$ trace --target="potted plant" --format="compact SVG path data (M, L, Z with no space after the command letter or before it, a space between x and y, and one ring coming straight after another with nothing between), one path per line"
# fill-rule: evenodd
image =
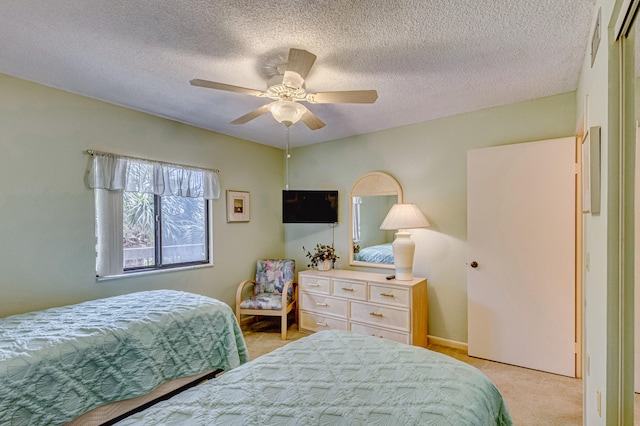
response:
M306 266L317 269L321 271L331 269L332 264L335 260L339 258L336 254L334 247L328 245L320 244L316 244L315 248L311 251L307 251L303 245L303 250L306 251L306 257L310 258L310 263Z

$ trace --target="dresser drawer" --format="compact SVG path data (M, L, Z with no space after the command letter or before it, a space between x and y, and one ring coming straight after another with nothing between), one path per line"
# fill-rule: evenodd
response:
M346 319L338 319L318 314L302 311L300 313L300 328L306 330L314 332L331 329L342 330L347 330L348 328Z
M351 299L362 300L366 300L366 283L364 282L345 280L338 279L334 279L332 289L332 295L341 297L345 297Z
M307 276L301 275L299 280L299 284L300 290L313 292L325 294L330 294L330 279L323 277Z
M410 307L410 296L409 289L396 287L373 284L369 284L369 301L403 307Z
M318 313L323 313L342 317L346 319L347 315L347 308L348 304L347 300L334 298L319 294L315 294L302 292L300 294L300 309Z
M409 333L405 333L396 331L387 330L368 325L352 322L350 324L350 330L361 334L371 336L383 338L406 344L411 344L410 336Z
M351 320L392 328L405 331L410 331L410 312L409 310L383 306L360 302L350 302L351 306Z

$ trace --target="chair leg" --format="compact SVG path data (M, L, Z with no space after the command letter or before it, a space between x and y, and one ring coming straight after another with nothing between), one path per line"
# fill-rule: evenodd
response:
M288 317L286 313L281 317L281 339L283 340L287 340Z

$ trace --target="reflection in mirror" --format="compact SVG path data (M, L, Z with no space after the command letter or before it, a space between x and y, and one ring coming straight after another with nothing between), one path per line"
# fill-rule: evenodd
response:
M387 264L393 265L394 261L391 245L394 237L394 231L384 231L379 229L379 227L392 206L397 202L397 196L371 196L353 197L354 218L353 225L354 261L358 261Z
M398 182L391 176L383 172L371 172L361 177L353 186L350 194L351 204L351 238L350 265L357 266L365 266L392 269L394 268L393 255L391 245L394 238L394 231L379 230L380 225L394 203L402 203L402 190Z

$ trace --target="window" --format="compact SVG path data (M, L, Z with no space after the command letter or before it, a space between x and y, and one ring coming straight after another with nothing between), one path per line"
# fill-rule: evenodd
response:
M210 263L211 257L209 240L211 233L209 208L211 199L219 198L219 186L217 178L217 171L192 168L111 154L90 152L94 156L89 178L89 185L95 191L97 252L96 270L98 276L107 276L146 270L163 269Z
M190 198L175 196L166 196L124 191L123 196L123 271L183 266L209 262L208 237L208 203L202 198Z
M360 242L361 236L361 210L362 198L359 196L353 196L352 199L352 220L353 224L352 231L352 239L354 243Z

